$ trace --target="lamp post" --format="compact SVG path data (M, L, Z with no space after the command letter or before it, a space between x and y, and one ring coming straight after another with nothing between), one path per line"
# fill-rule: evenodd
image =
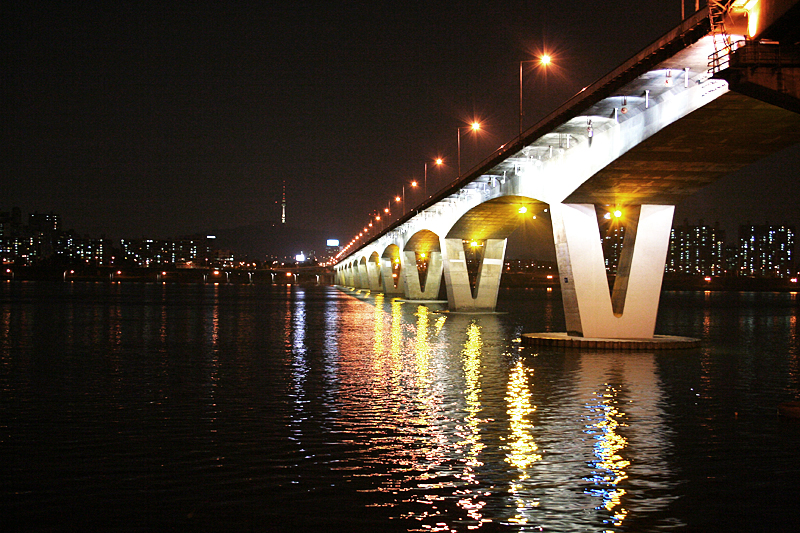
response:
M519 136L521 136L522 125L522 121L524 113L523 104L523 74L524 70L523 67L524 63L534 63L538 62L541 66L547 67L551 62L551 57L547 54L543 54L540 58L532 60L525 60L520 62L519 77Z
M428 166L428 162L425 162L424 167L424 196L427 200L429 197L427 193L427 180ZM443 160L440 156L434 160L434 164L438 166L443 164Z
M477 122L473 122L470 126L462 127L457 127L458 137L458 143L457 141L458 149L458 177L461 178L461 141L460 143L461 135L461 129L468 129L474 131L480 130L480 124Z

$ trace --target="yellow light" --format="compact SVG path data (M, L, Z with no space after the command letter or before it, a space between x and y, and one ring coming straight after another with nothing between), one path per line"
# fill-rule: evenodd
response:
M424 259L426 256L426 254L425 253L421 253L420 256L420 257Z
M287 272L286 275L287 277L291 277L292 274L289 272Z
M616 218L620 218L622 215L622 211L618 209L613 212L615 213L613 213Z
M396 202L400 202L401 201L401 197L400 196L396 196L395 199Z
M474 240L470 243L471 247L477 247L478 245L477 241L474 241Z
M527 207L523 206L521 206L518 210L519 213L522 214L526 213L527 211Z
M437 158L435 162L438 166L439 165L443 164L443 159L441 158Z
M477 122L473 122L471 126L472 130L475 131L480 129L480 124Z
M550 55L546 54L543 54L540 59L540 63L545 66L550 64L552 59Z
M377 215L375 218L376 221L380 221L381 219L380 215Z
M411 184L412 187L416 187L417 186L417 182L416 181L412 181Z
M389 208L387 207L388 208L384 208L384 212L388 214L389 212Z
M707 276L703 279L707 282L710 282L712 278L708 276Z
M758 5L759 0L749 0L744 4L743 9L749 12L753 10L756 6L757 3Z

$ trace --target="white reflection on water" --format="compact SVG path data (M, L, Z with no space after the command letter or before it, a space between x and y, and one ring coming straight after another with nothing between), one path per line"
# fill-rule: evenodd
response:
M606 521L616 526L621 525L628 512L622 505L622 499L627 492L621 485L628 477L626 469L631 463L621 455L628 445L628 441L618 430L627 425L624 420L626 415L620 408L619 390L607 383L605 389L594 392L594 397L587 407L591 412L589 416L591 422L586 428L585 433L592 436L594 440L594 454L597 458L589 463L593 473L585 479L593 485L586 491L591 495L602 499L602 505L595 508L609 511L610 519Z
M291 360L292 388L290 394L294 404L294 408L291 418L290 425L292 429L292 439L301 440L303 423L308 417L306 407L309 402L306 390L309 368L307 357L306 338L306 310L305 293L302 288L297 288L289 306L286 311L286 320L290 325L290 338L292 361Z

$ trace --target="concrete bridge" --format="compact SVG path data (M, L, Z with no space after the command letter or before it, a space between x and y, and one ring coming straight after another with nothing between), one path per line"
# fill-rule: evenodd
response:
M711 182L797 142L800 129L800 58L797 49L800 14L797 0L725 1L702 9L627 62L582 91L458 180L360 247L343 251L335 267L336 284L422 301L436 299L443 279L450 311L494 311L508 238L527 215L551 217L568 335L616 339L652 339L675 205ZM625 236L614 286L609 288L602 247L599 221L608 211L622 211Z

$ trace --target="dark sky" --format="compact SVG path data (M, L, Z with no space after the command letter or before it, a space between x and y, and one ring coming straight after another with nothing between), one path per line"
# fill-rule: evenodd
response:
M167 237L280 219L281 181L286 180L289 224L320 227L345 242L411 178L421 179L424 163L441 154L449 168L429 170L429 193L456 177L456 128L479 117L485 132L462 139L462 166L465 170L518 133L518 64L543 49L553 52L555 65L545 77L531 69L526 72L526 125L531 125L579 90L618 65L680 22L679 1L466 1L452 2L262 2L244 8L238 3L182 3L6 2L0 14L3 43L2 104L2 174L0 210L56 211L67 226L96 237ZM676 218L718 220L731 227L745 220L798 223L798 147L794 147L757 169L726 178L678 208Z

